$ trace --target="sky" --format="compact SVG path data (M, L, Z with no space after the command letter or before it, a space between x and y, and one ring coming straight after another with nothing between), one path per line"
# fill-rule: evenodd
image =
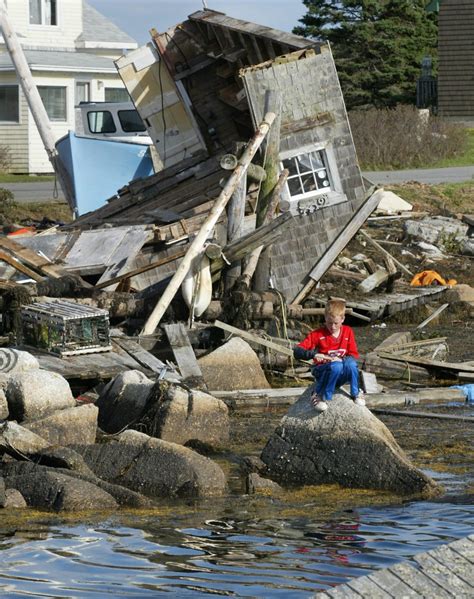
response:
M229 16L253 22L289 32L298 24L298 20L306 11L302 0L88 0L86 1L142 45L150 41L149 29L154 28L159 32L163 32L169 27L185 20L189 14L203 9L203 1L209 9L223 12Z

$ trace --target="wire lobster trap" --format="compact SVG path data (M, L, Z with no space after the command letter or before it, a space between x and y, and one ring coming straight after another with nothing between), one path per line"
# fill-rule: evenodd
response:
M40 302L23 307L20 314L21 324L21 342L25 345L32 346L60 356L65 356L107 351L111 350L109 326L109 314L107 310L82 305L66 301L53 301L51 302Z

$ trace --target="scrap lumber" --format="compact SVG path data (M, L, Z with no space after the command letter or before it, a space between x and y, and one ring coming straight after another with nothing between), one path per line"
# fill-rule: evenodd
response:
M260 345L277 352L292 357L293 355L293 350L277 343L267 340L223 322L216 320L214 323L215 326L227 332L229 332L254 343Z
M212 391L212 395L225 401L229 407L235 410L276 408L289 406L296 402L308 387L290 387L274 389L259 389L224 391ZM454 401L465 401L464 395L461 390L449 388L427 388L420 390L407 392L403 391L394 391L370 394L366 395L367 408L372 409L381 406L405 406L421 404L443 404Z
M380 190L374 191L375 187L373 186L369 189L364 201L359 208L354 214L346 226L327 250L319 259L309 274L310 279L304 288L298 294L291 303L297 304L302 302L313 287L331 266L342 251L356 234L379 203L380 199Z
M178 259L184 256L187 250L180 250L174 254L153 262L147 265L131 270L111 279L102 282L95 285L95 289L102 289L114 284L120 282L158 267Z
M163 325L182 377L186 380L190 378L200 381L204 387L202 373L197 361L186 330L184 323L180 323Z
M437 337L424 340L413 341L413 342L398 343L390 345L380 345L372 351L390 351L391 353L400 354L408 353L414 349L428 347L432 345L438 345L447 341L447 337Z
M361 229L359 232L366 241L368 242L382 254L382 255L387 256L392 260L407 274L411 277L413 277L413 274L407 267L397 260L386 250L378 243L367 233Z
M469 363L463 363L445 362L437 360L432 360L414 356L401 356L381 351L377 354L386 360L399 361L411 365L422 366L427 369L434 370L440 370L445 372L449 372L455 375L462 372L474 374L474 366Z
M189 248L163 294L146 322L141 335L152 334L155 330L169 305L179 288L190 268L193 261L200 253L206 240L211 233L220 215L224 209L240 180L245 173L246 169L271 126L275 118L275 113L267 113L240 159L239 164L232 173L205 222Z
M37 282L41 281L45 278L42 276L37 274L37 273L26 266L24 264L8 253L0 250L0 260L1 260L9 264L14 268L25 275Z
M386 409L382 409L376 408L372 409L373 413L384 415L390 415L406 417L417 418L439 419L446 420L450 420L470 422L474 422L474 417L470 416L463 416L448 414L433 413L427 412L405 411Z
M159 359L143 348L135 341L127 337L118 336L112 338L112 342L123 350L140 364L144 367L158 374L161 379L169 368L169 367Z
M3 255L7 254L18 262L22 262L31 271L33 270L40 273L44 277L59 278L68 274L67 270L60 266L53 264L47 259L39 255L34 251L6 237L0 238L0 246ZM90 283L82 282L86 286L91 287ZM34 280L42 280L37 278ZM6 260L8 258L1 258ZM31 278L36 278L32 276Z
M377 288L390 279L390 274L383 268L377 268L374 272L364 279L358 286L359 291L364 293L368 293L373 290Z
M417 330L424 328L430 322L442 313L449 305L449 303L446 303L440 306L427 318L416 327Z

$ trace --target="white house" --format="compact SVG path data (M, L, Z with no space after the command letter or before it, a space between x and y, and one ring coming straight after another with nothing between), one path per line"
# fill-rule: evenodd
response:
M119 76L113 61L129 50L137 47L136 42L83 0L4 0L10 21L24 50L28 63L49 117L54 137L58 139L75 127L75 105L82 101L121 101L130 99ZM53 171L31 114L3 39L0 34L0 146L9 147L12 173L46 173Z

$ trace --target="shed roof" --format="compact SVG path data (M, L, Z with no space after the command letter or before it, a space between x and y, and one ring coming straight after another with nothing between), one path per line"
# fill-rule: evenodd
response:
M133 48L137 47L136 41L93 7L83 0L83 33L78 37L76 41L83 42L101 42L104 44L110 43L117 44L123 44L124 48Z

